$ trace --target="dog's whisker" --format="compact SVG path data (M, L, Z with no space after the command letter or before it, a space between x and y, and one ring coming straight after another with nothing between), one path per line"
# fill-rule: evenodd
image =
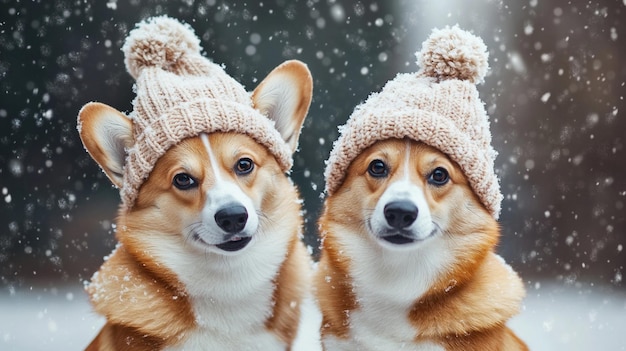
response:
M279 222L271 218L264 213L260 211L256 211L256 213L259 219L259 227L261 228L265 228L269 226L274 226Z

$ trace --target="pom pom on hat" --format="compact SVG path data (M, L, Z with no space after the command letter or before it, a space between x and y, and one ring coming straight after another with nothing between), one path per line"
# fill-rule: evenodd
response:
M435 29L430 36L422 45L421 51L416 53L417 60L417 64L421 67L420 74L426 76L435 78L440 81L452 79L466 80L474 84L483 82L485 76L488 69L488 56L487 49L481 38L473 35L461 29L457 26L440 29Z
M143 20L130 32L123 46L126 68L136 81L134 89L136 96L133 102L133 112L128 116L132 122L132 145L124 149L123 182L120 192L123 205L122 210L127 211L134 206L141 186L149 176L158 160L170 148L185 139L197 136L201 133L230 132L247 135L266 147L278 162L283 172L288 172L293 163L291 148L284 140L272 121L255 107L250 93L220 66L202 55L200 43L191 26L168 16L159 16Z
M136 28L131 31L122 49L124 53L126 67L129 73L136 79L144 68L154 66L159 67L166 70L175 71L176 66L183 57L188 54L200 55L200 42L189 25L180 22L172 18L164 16L150 18L146 21L139 23Z

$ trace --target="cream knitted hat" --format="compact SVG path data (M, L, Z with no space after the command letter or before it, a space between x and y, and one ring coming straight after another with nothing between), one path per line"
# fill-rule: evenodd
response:
M372 94L367 100L356 108L345 125L340 128L340 137L334 144L326 166L325 174L327 194L332 195L343 182L348 167L361 151L380 140L395 138L408 138L425 143L440 150L460 165L473 190L493 217L498 219L502 197L494 169L495 151L492 147L488 117L479 96L475 84L482 82L488 68L486 47L481 39L455 26L433 31L429 38L423 43L421 52L416 53L420 70L416 73L399 74L385 85L381 92Z
M134 109L129 116L133 123L134 145L128 149L123 172L122 201L125 209L129 209L135 202L139 188L151 172L157 160L172 146L187 138L203 133L219 132L233 132L246 134L267 148L275 157L285 173L292 167L291 150L274 126L274 122L255 109L250 95L241 84L225 73L224 69L201 55L200 41L194 34L190 26L168 17L162 16L152 18L140 23L130 33L122 49L125 55L125 62L128 72L136 79Z

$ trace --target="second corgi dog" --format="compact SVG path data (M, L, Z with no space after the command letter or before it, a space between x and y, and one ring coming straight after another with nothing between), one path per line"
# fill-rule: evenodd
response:
M474 85L482 81L487 69L487 52L482 40L456 27L434 31L417 54L420 71L400 74L355 109L333 146L325 174L327 198L319 224L322 237L322 250L315 283L317 296L323 317L321 329L323 345L326 350L383 350L480 351L525 350L526 346L506 325L507 320L518 312L524 293L523 281L494 252L501 233L497 222L502 197L494 168L495 152L491 145L488 117Z
M316 278L317 294L323 315L322 338L326 350L522 350L524 345L503 323L517 312L523 290L522 283L493 251L499 236L498 224L478 201L459 167L440 151L421 143L408 140L392 139L376 143L358 156L350 166L345 180L337 192L326 200L324 213L320 220L320 229L323 234L323 250Z
M95 274L87 288L94 310L106 317L106 324L86 350L285 350L291 348L297 336L302 304L310 289L310 258L301 241L302 229L301 207L297 190L286 174L311 100L312 82L309 70L300 61L289 61L274 69L250 95L218 66L202 57L190 28L166 16L143 22L132 34L126 52L129 70L137 79L137 96L131 118L104 104L88 103L79 114L79 131L86 149L122 193L122 202L115 232L119 245ZM164 50L161 55L148 50Z

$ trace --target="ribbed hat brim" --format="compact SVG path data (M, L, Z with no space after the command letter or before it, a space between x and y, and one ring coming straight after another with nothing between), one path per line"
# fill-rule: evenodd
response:
M158 159L171 147L185 139L196 136L201 133L224 132L231 132L247 135L268 149L275 157L283 172L287 172L291 167L293 162L290 149L274 126L274 122L250 106L226 100L203 98L187 102L168 110L150 123L138 137L133 147L129 149L124 172L125 186L120 190L124 206L128 208L133 205L136 199L140 186L149 175ZM208 116L219 116L219 118L208 118Z

